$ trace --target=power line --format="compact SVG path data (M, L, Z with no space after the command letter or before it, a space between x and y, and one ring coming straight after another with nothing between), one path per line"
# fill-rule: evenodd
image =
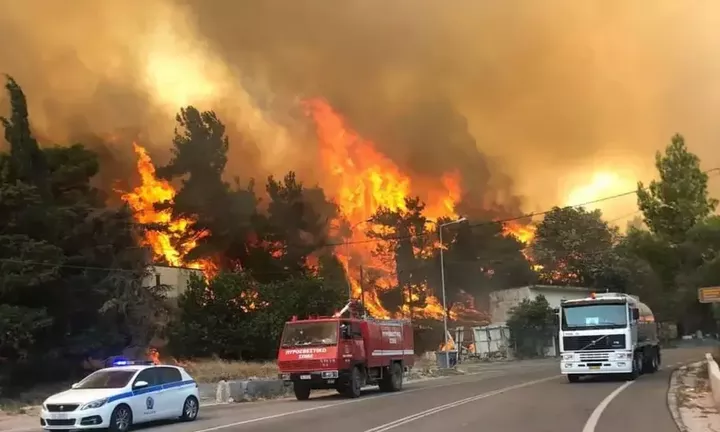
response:
M9 263L35 265L84 270L127 272L135 273L139 270L107 267L89 266L38 261L23 260L0 258L0 263ZM375 243L386 241L406 240L425 237L435 233L433 232L427 232L422 234L389 237L337 243L328 243L320 245L319 249L360 244ZM519 216L471 224L466 224L471 228L500 224L546 215L552 212L556 207L548 210L524 214ZM638 193L637 190L633 190L569 206L559 207L564 209L569 208L577 208L608 201ZM260 276L265 276L291 274L291 271L251 272L248 273ZM720 173L720 167L705 170L704 173L708 174L713 172ZM610 221L618 220L640 212L638 209L637 211ZM149 264L158 266L160 264Z
M476 223L472 224L469 223L465 225L473 228L497 224L501 225L507 223L525 219L531 219L538 216L544 216L554 211L555 207L544 211L528 213L519 216ZM392 236L380 239L371 239L361 240L339 243L333 243L322 245L326 247L344 246L347 245L373 243L382 241L406 240L425 237L435 233L427 232L428 233L400 236ZM637 189L577 204L560 207L561 209L585 207L590 205L608 201L632 195L637 193ZM705 175L713 172L720 173L720 167L717 167L704 171Z

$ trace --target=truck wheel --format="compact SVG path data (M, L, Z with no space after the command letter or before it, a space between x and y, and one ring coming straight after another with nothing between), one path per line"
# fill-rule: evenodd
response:
M657 349L654 349L652 354L648 362L648 368L647 372L650 373L654 373L658 371L660 367L659 353Z
M358 398L361 394L362 380L361 373L358 367L353 368L346 388L345 395L350 398Z
M573 374L568 374L567 376L568 382L573 383L575 383L579 382L580 376L581 375Z
M651 349L647 354L648 355L643 355L642 367L641 372L643 374L650 374L656 372L658 369L657 358L655 349Z
M393 363L387 369L386 373L383 377L379 384L380 390L384 392L393 392L398 391L402 389L403 381L403 369L399 363Z
M627 379L631 381L636 380L639 376L641 372L643 365L643 361L641 353L635 353L632 362L632 372L628 375Z
M293 383L293 388L295 396L297 400L308 400L311 392L311 388L309 384L303 383Z

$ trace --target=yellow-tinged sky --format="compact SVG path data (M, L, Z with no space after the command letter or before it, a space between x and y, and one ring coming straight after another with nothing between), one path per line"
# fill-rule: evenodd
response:
M406 171L440 177L440 173L459 168L473 194L498 188L510 208L518 202L507 197L520 196L522 211L541 211L551 206L583 202L634 189L637 180L649 181L654 175L654 152L665 147L673 133L682 132L707 169L720 165L720 155L715 150L720 134L717 119L720 103L720 3L710 0L688 2L657 0L650 9L645 1L564 0L484 2L417 0L349 0L328 5L327 0L241 2L229 0L130 0L123 2L71 1L73 7L53 0L5 1L0 22L0 71L14 75L27 91L35 125L45 136L63 142L94 135L119 135L114 152L133 158L127 137L140 135L157 157L166 158L176 110L184 103L218 110L233 137L228 174L261 177L294 169L311 181L318 166L312 138L297 102L304 97L324 96ZM598 204L610 220L634 211L636 201L631 197ZM710 190L720 192L716 181Z

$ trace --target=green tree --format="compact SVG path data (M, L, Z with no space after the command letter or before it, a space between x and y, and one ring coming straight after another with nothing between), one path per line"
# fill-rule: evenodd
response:
M444 229L444 240L448 251L444 252L446 291L450 304L463 301L463 294L470 294L479 304L475 306L481 310L489 308L489 293L495 290L528 285L535 282L536 276L522 251L526 246L510 234L504 234L502 224L476 224L471 223L449 226ZM435 254L437 266L439 269L439 250ZM434 278L433 285L438 287L440 281ZM441 223L447 222L441 219Z
M385 308L396 313L406 303L410 302L413 308L422 308L426 305L427 293L426 289L429 276L433 268L433 252L435 236L426 231L429 221L423 214L426 205L418 198L406 198L404 208L393 210L386 208L381 208L371 217L370 221L374 227L383 227L379 230L369 229L365 232L368 238L381 240L377 244L373 255L390 266L396 268L398 285L389 289L383 289L380 299Z
M581 207L577 208L568 207L562 208L554 207L538 226L530 251L534 262L542 267L540 278L545 283L571 284L590 287L609 288L608 283L615 279L614 266L618 262L613 249L617 237L617 230L603 221L599 210L588 211Z
M7 76L7 81L5 87L9 97L11 108L10 118L0 117L0 123L3 127L5 139L10 145L9 163L7 167L10 179L23 182L35 186L41 196L46 197L48 192L47 187L47 169L44 155L32 134L26 98L24 93L13 77Z
M549 346L557 329L557 316L543 295L539 295L534 299L524 299L516 306L511 309L507 323L511 336L511 343L515 350L515 354L519 357L535 357L543 355L545 347Z
M308 258L311 254L317 254L322 246L327 243L329 222L337 217L338 210L336 205L327 200L322 190L315 188L306 188L296 177L295 172L290 172L280 181L271 176L267 180L266 191L269 198L266 213L257 216L254 225L264 251L264 262L254 261L252 267L256 272L256 277L262 281L280 280L301 275L309 270L307 266Z
M210 257L214 258L221 269L242 268L248 256L248 241L256 213L257 199L254 194L252 181L247 187L241 187L236 177L234 188L222 179L227 160L227 153L230 145L225 126L213 111L202 112L190 106L182 109L176 118L178 124L173 141L172 158L166 166L157 168L158 177L170 180L180 180L181 184L171 208L174 216L187 218L195 221L187 230L185 236L176 240L182 243L202 237L194 250L189 251L186 261Z
M284 323L294 315L301 317L317 314L330 315L341 306L346 297L346 293L316 277L304 277L289 279L280 282L258 283L247 275L238 273L222 273L209 282L200 277L192 277L186 291L178 299L180 313L169 329L170 348L180 357L204 357L217 356L227 359L266 359L275 357Z
M126 209L107 209L102 194L90 183L99 170L97 155L81 146L40 148L32 135L25 96L13 80L9 79L6 87L11 100L12 116L2 121L10 151L0 155L0 260L0 325L3 336L0 358L0 385L5 389L46 379L56 379L74 374L86 356L107 355L138 338L145 338L156 331L145 321L138 325L139 317L151 317L156 311L148 308L160 305L162 295L151 289L146 291L139 288L145 272L145 251L138 248L130 214Z
M683 312L680 318L685 329L700 329L717 331L713 310L710 305L699 303L698 298L698 288L720 285L720 217L712 216L698 223L687 232L685 241L677 247L677 253L681 258L682 264L676 279L675 302Z
M655 164L660 178L658 182L653 180L647 188L639 181L637 191L638 205L644 216L644 221L653 233L665 237L674 242L680 242L687 231L714 211L718 203L716 199L710 198L708 192L708 175L700 169L700 159L688 150L682 136L678 134L673 137L670 145L666 147L664 154L657 152Z

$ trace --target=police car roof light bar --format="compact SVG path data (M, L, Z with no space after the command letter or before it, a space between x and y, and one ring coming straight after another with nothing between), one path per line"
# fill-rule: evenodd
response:
M152 365L155 363L151 360L134 360L136 361L121 359L120 359L113 361L112 366L120 366L141 365Z

